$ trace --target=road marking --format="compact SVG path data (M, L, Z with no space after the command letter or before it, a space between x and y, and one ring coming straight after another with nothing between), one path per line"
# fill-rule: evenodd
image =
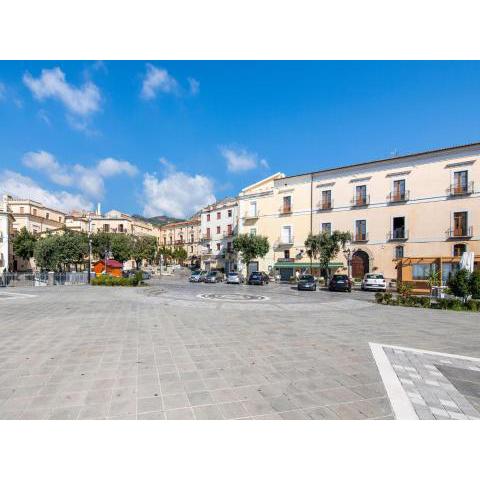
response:
M0 292L0 299L6 299L4 300L23 298L30 298L35 297L38 295L21 293L9 292Z

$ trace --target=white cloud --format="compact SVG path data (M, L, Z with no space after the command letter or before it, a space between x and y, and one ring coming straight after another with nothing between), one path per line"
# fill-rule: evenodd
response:
M194 78L188 78L189 85L190 89L190 94L192 95L196 95L199 93L200 83Z
M30 168L41 172L54 183L64 186L71 186L76 189L81 190L83 194L94 199L99 199L103 197L105 189L105 185L104 178L125 174L133 177L138 171L136 166L127 161L117 159L110 157L99 160L96 165L92 167L88 167L78 164L70 166L60 164L51 153L44 151L29 152L24 155L22 161L24 165Z
M213 184L212 180L205 176L196 174L192 176L182 172L176 171L174 166L164 159L160 159L163 164L167 163L167 167L164 175L160 180L155 174L145 174L143 182L143 195L144 207L143 214L148 217L159 215L168 215L179 218L186 218L206 205L215 202L215 197L213 191Z
M0 175L0 194L9 194L15 197L26 199L31 199L40 202L46 206L60 210L67 213L73 210L91 210L94 204L79 194L74 194L64 191L57 191L51 192L40 187L35 181L30 178L9 170L4 170Z
M179 86L176 80L164 69L158 68L150 64L147 64L147 71L143 81L141 95L145 100L154 99L159 91L160 92L170 94L177 94L179 91Z
M268 162L264 159L259 159L257 154L243 149L238 149L231 147L224 147L220 147L220 154L226 159L228 172L236 173L251 170L259 167L268 168Z
M138 172L137 167L127 161L118 160L114 158L109 157L99 161L97 165L97 169L98 173L104 177L108 177L125 173L130 176L135 176Z
M52 69L43 69L39 78L35 78L28 72L24 73L23 80L24 84L28 87L36 99L41 100L51 98L60 101L70 113L82 117L86 117L100 109L101 96L100 91L96 85L90 81L85 82L81 87L75 87L67 82L63 71L60 68L56 67Z
M23 156L22 163L29 168L36 170L41 171L53 182L60 185L65 186L72 185L73 179L66 171L65 167L61 166L51 153L44 151L39 151L37 152L28 152Z
M1 82L0 83L0 101L4 100L6 97L6 89L5 85Z

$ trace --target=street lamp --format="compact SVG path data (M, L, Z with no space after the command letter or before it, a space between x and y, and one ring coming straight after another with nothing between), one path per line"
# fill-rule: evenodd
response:
M91 224L92 222L90 214L88 217L88 243L89 247L88 262L88 284L90 284L91 280L91 265L92 249L91 228Z
M349 278L351 278L351 262L354 252L355 254L356 249L351 249L348 245L343 251L343 253L347 261L347 273Z

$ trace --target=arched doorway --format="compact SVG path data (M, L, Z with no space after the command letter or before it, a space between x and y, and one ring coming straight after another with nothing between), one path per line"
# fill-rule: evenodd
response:
M351 262L352 270L352 278L363 278L364 275L369 272L369 255L365 252L361 250L358 250L353 253Z

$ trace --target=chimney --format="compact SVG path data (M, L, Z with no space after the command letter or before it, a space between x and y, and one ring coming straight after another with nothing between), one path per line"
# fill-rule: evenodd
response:
M98 201L97 206L96 215L101 216L101 203L99 202Z

